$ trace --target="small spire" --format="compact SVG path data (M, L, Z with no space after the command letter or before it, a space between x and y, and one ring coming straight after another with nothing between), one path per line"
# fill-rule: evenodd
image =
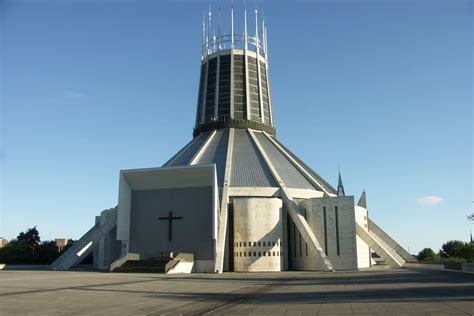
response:
M204 54L206 45L206 38L205 21L205 12L203 12L202 21L202 48L201 50L202 58L204 58Z
M261 29L262 33L262 45L264 54L266 54L265 39L265 24L263 10L262 8L262 31Z
M258 30L258 11L256 7L255 12L255 39L257 43L257 50L258 48L258 41L259 37Z
M217 44L216 37L216 31L214 27L213 32L213 52L216 52L216 42Z
M211 26L211 18L212 14L211 10L211 6L209 3L208 18L207 35L207 40L208 56L210 53L210 42L211 38L210 34Z
M367 208L366 195L365 189L364 189L359 199L357 206L365 208Z
M218 42L217 49L220 50L221 48L221 8L219 7L218 13L219 17L218 25L217 44Z
M267 28L266 19L264 22L264 32L265 38L264 42L265 48L265 59L269 60L268 59L268 41ZM268 66L268 61L267 63L267 68Z
M244 50L247 50L248 48L248 41L247 24L247 11L246 0L244 0Z
M344 189L343 185L340 171L339 170L338 183L337 192L337 196L339 196L344 197L345 195Z
M231 2L231 48L234 48L234 17L233 8L234 8L233 4L233 0Z

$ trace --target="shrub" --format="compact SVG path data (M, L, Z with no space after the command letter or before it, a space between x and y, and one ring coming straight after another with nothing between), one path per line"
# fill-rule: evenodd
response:
M439 253L440 256L444 258L457 257L463 257L462 254L463 248L465 244L464 242L456 240L452 240L447 242L443 244L441 249Z
M446 263L465 263L468 261L464 258L454 257L446 258L438 257L438 260L434 262L437 263L443 264Z
M469 262L474 262L474 243L466 243L462 246L461 251L461 256Z
M417 256L417 260L422 261L435 261L439 259L437 254L430 248L423 248L425 249L421 250Z

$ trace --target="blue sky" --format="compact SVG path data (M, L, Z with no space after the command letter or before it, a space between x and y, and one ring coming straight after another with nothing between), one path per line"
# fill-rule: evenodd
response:
M465 216L472 211L472 137L472 4L468 0L424 1L266 1L258 2L267 17L273 106L278 138L331 183L336 186L338 165L341 169L346 192L357 197L366 188L370 216L404 246L415 252L427 247L438 249L444 241L455 239L468 240L470 227ZM190 140L194 121L200 63L201 17L209 1L46 1L2 0L0 4L1 34L1 204L0 235L9 239L36 224L43 239L64 237L77 239L90 228L99 212L117 204L119 170L160 166ZM235 1L237 32L241 32L242 1ZM214 9L222 5L225 18L229 1L210 1Z

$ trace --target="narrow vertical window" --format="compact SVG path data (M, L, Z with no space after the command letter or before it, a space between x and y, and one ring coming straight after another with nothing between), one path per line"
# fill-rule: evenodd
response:
M305 255L308 256L308 245L305 241ZM304 217L306 221L307 219L307 211L308 210L304 209Z
M336 236L337 254L339 257L340 253L340 248L339 233L339 229L338 212L338 206L335 206L335 212Z
M294 222L293 224L293 247L294 257L296 257L296 228Z
M297 234L299 235L299 254L301 258L302 255L302 246L301 233Z
M326 211L326 207L323 207L324 226L324 234L325 250L326 255L328 255L327 236L327 222Z

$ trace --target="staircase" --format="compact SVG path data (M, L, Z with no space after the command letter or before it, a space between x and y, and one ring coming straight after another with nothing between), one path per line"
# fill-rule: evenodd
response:
M116 227L117 219L117 208L113 208L105 211L106 220L103 224L97 223L85 234L77 241L73 243L71 247L50 265L51 269L56 270L67 270L78 265L86 257L93 251L95 245L114 228Z
M115 268L112 272L133 273L166 273L180 261L175 259L169 258L151 258L144 260L128 260L120 266Z
M175 253L171 252L166 255L158 257L151 257L141 258L139 254L134 253L130 253L112 263L110 267L110 272L139 273L191 273L194 263L194 255L190 253Z

